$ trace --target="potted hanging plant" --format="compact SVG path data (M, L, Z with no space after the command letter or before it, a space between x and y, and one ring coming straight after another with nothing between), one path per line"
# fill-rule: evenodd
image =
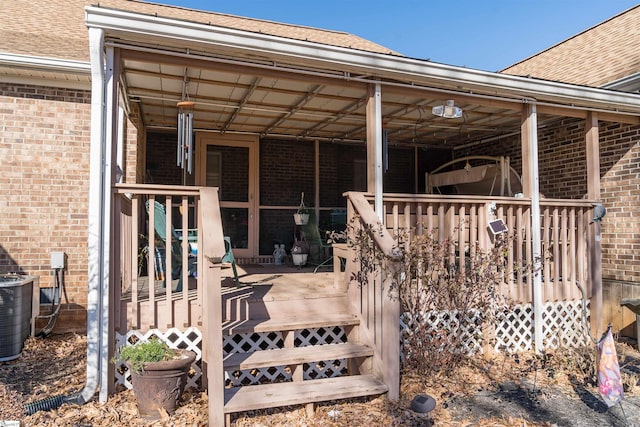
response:
M296 239L291 249L291 252L293 264L299 267L303 266L306 264L309 251L309 247L306 241L302 240L298 240Z
M115 360L124 362L131 373L131 381L140 415L149 420L159 419L164 411L170 415L174 412L186 384L187 375L192 364L195 360L196 356L194 352L188 350L172 349L164 342L156 338L146 342L139 342L133 345L122 348L119 355Z
M304 201L304 191L301 194L301 203L297 210L294 214L294 221L296 225L306 225L309 220L309 209L305 206Z

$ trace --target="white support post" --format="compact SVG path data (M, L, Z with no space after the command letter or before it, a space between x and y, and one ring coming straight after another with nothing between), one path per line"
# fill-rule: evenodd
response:
M368 161L367 170L367 191L374 194L374 210L382 222L383 216L383 169L382 124L381 101L381 85L378 83L369 87L369 99L367 105L366 115L367 127L367 157Z
M320 143L318 139L314 140L315 166L314 183L315 181L314 201L314 205L316 221L319 221L320 215L320 187L321 183L320 176Z
M590 301L591 329L592 336L598 337L604 332L603 315L602 257L601 238L601 223L595 220L588 228L588 256L591 297ZM598 113L590 112L586 119L586 132L585 136L587 173L587 197L591 200L601 202L599 125Z
M533 271L532 284L534 322L534 343L536 352L543 352L543 308L541 266L541 233L539 183L538 155L537 113L535 104L526 104L523 111L522 133L523 145L523 160L528 158L527 187L529 194L524 194L531 198L531 239Z

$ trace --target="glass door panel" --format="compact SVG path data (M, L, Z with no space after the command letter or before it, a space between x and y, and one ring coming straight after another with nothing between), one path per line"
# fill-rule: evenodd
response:
M203 160L200 165L199 178L199 185L219 187L219 193L223 231L225 236L229 236L236 257L254 257L257 253L257 225L255 220L256 202L254 197L257 177L255 151L257 144L257 139L253 137L225 136L206 134L198 138L198 148Z

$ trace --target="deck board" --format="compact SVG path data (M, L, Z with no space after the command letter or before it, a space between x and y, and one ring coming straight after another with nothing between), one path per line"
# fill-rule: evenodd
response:
M238 387L225 390L225 400L224 413L230 413L254 410L264 408L303 404L333 400L381 394L387 392L387 386L371 375L358 375L314 380Z
M240 370L307 363L328 360L346 359L350 358L367 357L373 355L373 350L368 346L362 344L344 343L337 344L328 344L320 346L311 346L268 350L249 353L233 353L226 357L223 363L225 370Z
M330 313L322 316L314 316L313 318L303 317L283 317L272 319L254 319L235 322L230 322L223 325L223 335L226 334L230 335L238 333L267 332L287 331L310 328L315 328L333 326L342 326L357 325L359 322L355 315L347 314L332 314Z

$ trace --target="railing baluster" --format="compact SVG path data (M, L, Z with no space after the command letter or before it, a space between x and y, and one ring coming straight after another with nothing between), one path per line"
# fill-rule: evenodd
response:
M565 281L565 286L569 287L569 294L571 299L576 299L577 295L577 287L573 285L577 279L576 272L576 266L577 258L581 255L577 252L576 239L576 209L572 207L569 211L569 247L568 264L569 274L568 281Z
M132 280L132 287L131 294L132 302L130 306L132 313L128 317L131 324L130 329L140 329L139 307L138 302L140 289L137 271ZM136 194L132 200L132 215L134 219L133 224L133 232L135 236L136 245L139 244L139 223L138 218L140 218L140 199ZM149 246L147 243L147 268L149 268L151 258L153 254L149 252ZM145 260L141 259L138 261L141 266L144 261ZM138 245L133 249L137 252L138 250Z
M569 278L569 271L567 267L569 262L568 241L567 241L569 232L567 227L568 223L568 213L566 207L563 207L561 211L560 240L561 248L561 273L562 281L560 282L564 292L562 294L564 299L569 299L571 295L571 289L569 289L567 285Z
M554 285L557 288L561 286L560 281L560 267L561 259L560 261L559 240L559 232L560 224L558 208L554 206L552 213L553 217L552 236L552 252L554 267L553 275ZM556 291L557 294L560 291Z
M181 313L181 317L183 317L182 323L184 327L188 327L189 300L188 296L189 288L189 226L189 205L187 196L183 195L181 200L182 216L182 272L182 299L181 303L182 307ZM177 314L176 312L172 317L176 323L178 323Z
M149 253L149 263L150 267L149 271L148 290L149 305L152 311L150 316L146 316L147 323L144 327L151 330L157 326L155 313L157 309L155 298L155 286L156 264L158 260L156 260L155 229L155 197L153 194L149 199L148 211L149 219L148 231ZM160 281L166 280L166 277L162 277L165 273L162 268L161 263L157 269ZM167 248L165 248L165 263L166 261ZM162 259L161 254L159 259Z
M165 310L161 313L157 314L158 319L157 324L165 324L169 326L174 323L172 293L173 289L173 271L175 267L173 264L173 235L172 200L170 196L167 196L165 200L165 216L166 220L165 229L165 244L166 248L165 257L166 268L165 273L165 286L164 293L165 301L167 305Z
M459 208L458 217L458 261L460 270L463 275L466 270L466 241L465 234L466 212L465 205L461 205Z

